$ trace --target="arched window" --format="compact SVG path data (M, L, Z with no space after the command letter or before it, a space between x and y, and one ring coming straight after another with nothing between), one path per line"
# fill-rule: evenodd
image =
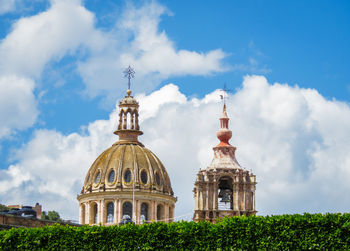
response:
M113 223L114 215L114 204L113 202L109 202L107 205L107 223Z
M142 170L141 173L141 180L143 184L146 184L148 180L148 178L146 170Z
M124 176L124 181L127 183L131 182L131 172L129 169L125 171Z
M158 172L157 171L155 176L157 185L160 186L161 184L161 180Z
M125 202L123 205L123 214L122 214L123 216L128 215L131 219L132 217L132 203L129 202Z
M148 219L148 205L146 203L142 203L141 206L141 211L140 222L141 224L147 221Z
M164 220L164 209L163 205L159 204L158 206L157 204L157 221L161 221Z
M96 224L98 223L98 205L95 203L93 207L93 223Z
M113 170L111 170L108 177L108 182L111 183L114 181L115 177L115 171Z
M99 170L95 177L94 183L97 184L99 183L100 179L100 172Z

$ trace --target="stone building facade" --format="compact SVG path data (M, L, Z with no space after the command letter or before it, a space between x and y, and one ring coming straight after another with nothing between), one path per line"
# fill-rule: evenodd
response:
M124 97L119 104L119 121L118 128L114 133L119 136L119 140L101 154L95 161L87 172L83 187L80 194L77 198L79 202L80 210L80 224L85 224L94 225L98 224L105 225L111 225L120 223L125 216L130 217L137 225L146 222L159 221L168 222L172 221L174 217L174 211L176 199L172 189L170 179L166 170L159 158L142 144L138 140L138 136L144 134L140 130L138 118L139 116L139 105L137 101L131 94L131 90L127 90L127 96Z
M198 172L194 186L194 214L193 221L207 220L215 223L218 219L227 216L255 215L257 211L255 209L255 199L256 177L253 173L246 170L240 166L236 159L235 154L236 147L229 144L229 141L232 136L232 131L228 129L228 123L229 119L226 110L226 105L224 105L222 117L220 119L220 128L216 134L220 142L217 146L213 148L214 152L214 157L210 165L205 169Z

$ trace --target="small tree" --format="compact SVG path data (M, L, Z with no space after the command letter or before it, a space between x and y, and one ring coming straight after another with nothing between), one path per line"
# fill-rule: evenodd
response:
M0 211L5 211L10 209L6 206L2 204L0 204Z
M42 213L41 219L55 221L62 221L62 219L60 217L59 213L55 211L48 211L48 212L47 214L44 210Z

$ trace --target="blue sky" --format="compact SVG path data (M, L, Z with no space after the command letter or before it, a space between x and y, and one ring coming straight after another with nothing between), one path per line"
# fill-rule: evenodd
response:
M125 66L132 64L137 72L132 88L141 103L145 102L144 112L148 114L141 125L145 133L143 143L158 155L168 168L172 180L180 198L188 193L189 199L178 202L177 216L191 211L192 188L195 171L209 164L212 155L211 148L215 143L216 120L220 106L216 91L226 83L231 90L231 126L235 129L233 142L239 149L243 143L241 161L260 176L261 189L268 187L263 183L284 158L265 163L272 156L270 151L263 152L267 139L274 143L270 150L279 149L288 142L284 153L291 169L300 169L300 177L293 181L287 179L269 189L297 186L296 190L306 186L316 186L326 181L312 176L319 167L317 157L323 150L332 149L328 144L347 149L332 131L340 124L347 129L350 91L349 63L350 53L350 5L348 1L170 1L163 2L101 1L94 0L76 1L34 1L0 0L0 85L3 91L0 95L0 116L4 119L0 126L0 169L3 174L0 183L0 203L31 203L40 200L48 209L59 208L66 217L77 218L74 209L66 211L54 203L55 191L50 189L22 197L18 195L22 189L30 189L35 184L47 186L50 178L37 173L59 168L52 164L37 170L27 163L79 162L79 158L66 160L65 150L79 149L78 157L97 155L117 139L110 132L100 131L100 124L116 126L113 116L116 102L123 97L127 85L122 73ZM185 190L181 190L174 160L155 143L165 129L177 131L158 121L162 113L173 112L171 105L180 114L172 114L181 122L181 110L208 109L208 128L197 130L201 145L193 144L192 156L183 156L184 161L193 156L192 171ZM350 205L349 199L332 208L328 206L320 207L316 201L307 206L276 210L261 202L261 214L343 210ZM72 179L67 180L65 184L70 187L66 193L78 194L91 159L87 158ZM327 154L328 166L341 165L342 174L350 176L348 159L341 161L335 150L329 150ZM248 91L260 90L261 99L251 100L259 107L249 110L250 104L239 98L245 95L249 101L255 94ZM267 134L256 140L247 136L265 124ZM159 133L146 136L146 125L157 122ZM252 160L253 151L260 143L261 159ZM40 137L48 139L52 136L53 141L48 152ZM349 132L338 128L341 139L349 139ZM326 198L333 189L331 185L325 193L309 193ZM174 122L181 135L192 128L183 128ZM12 187L17 196L6 196L8 187ZM159 92L165 96L155 101L148 101ZM81 140L90 142L88 149L81 148ZM251 116L239 114L246 109L252 112ZM289 124L281 123L286 117L293 118ZM283 105L286 100L278 100L285 96L290 103ZM305 105L310 113L303 115ZM171 147L174 143L169 140L166 146ZM47 154L45 161L38 157ZM255 122L257 126L246 132ZM52 197L44 197L44 193L50 193ZM294 125L296 119L303 123ZM268 195L261 194L261 201ZM260 168L256 165L264 165L266 169ZM287 138L281 132L289 134ZM183 150L179 144L179 153ZM64 198L59 202L64 205ZM70 142L76 136L76 141Z

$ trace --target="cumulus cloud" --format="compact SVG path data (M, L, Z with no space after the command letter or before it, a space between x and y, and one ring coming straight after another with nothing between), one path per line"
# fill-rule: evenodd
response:
M349 147L350 107L346 103L325 99L315 90L301 88L278 83L270 84L263 76L246 76L240 89L226 100L230 119L230 127L233 132L231 144L237 147L236 157L243 167L254 172L258 179L256 203L259 214L271 214L317 212L346 212L350 204L350 199L343 191L349 191L350 166ZM4 203L17 203L21 201L33 204L37 200L43 203L45 209L58 210L64 217L77 219L78 211L76 196L80 191L86 172L96 157L117 139L112 133L117 123L116 112L112 111L109 119L92 122L82 132L66 135L54 131L42 130L37 132L29 143L17 152L16 161L0 175L0 193ZM140 115L142 119L141 128L145 133L139 139L160 158L167 169L178 201L176 205L176 215L187 215L187 219L191 218L193 207L193 184L198 168L207 168L213 156L212 147L218 143L215 134L219 126L219 118L221 114L221 106L217 90L202 99L187 99L174 84L170 84L149 95L137 95L143 110Z
M14 0L0 0L0 15L3 15L4 14L12 11L15 10L16 5L16 1Z
M12 30L0 44L0 73L24 75L30 77L34 77L38 78L46 64L53 60L58 61L67 54L73 53L82 45L89 45L94 46L94 44L99 38L98 32L94 28L94 15L83 7L78 0L70 1L65 0L61 1L52 1L52 5L48 10L33 16L21 18L13 24Z
M20 78L13 75L8 75L6 76L0 76L0 114L1 118L0 123L0 139L10 135L17 130L21 130L33 125L38 115L37 105L34 94L33 96L34 83L31 79L25 78Z
M2 91L0 95L0 115L2 119L0 123L0 138L10 134L16 130L21 130L33 125L37 117L37 103L33 93L36 87L36 83L44 68L49 62L58 61L66 55L75 53L82 45L89 46L94 46L99 38L99 33L94 28L94 15L83 7L79 1L52 1L52 5L48 10L33 16L21 18L13 24L12 31L0 42L0 86ZM14 7L15 1L6 3Z
M34 135L32 140L21 149L17 151L14 157L18 161L6 170L0 170L0 191L2 202L12 203L32 204L38 202L42 203L45 210L55 210L60 212L65 218L76 218L76 196L80 191L85 174L95 157L114 142L115 138L111 134L114 128L116 119L114 112L109 120L96 121L87 126L80 134L76 133L65 135L59 132L50 130L37 130Z
M201 52L182 50L178 50L172 41L168 39L165 31L159 31L160 17L166 13L166 8L155 2L145 3L141 8L135 8L132 4L127 6L111 30L101 30L95 27L95 15L84 7L80 0L52 0L51 5L47 10L32 16L21 18L14 23L10 31L0 43L0 77L13 76L18 79L27 79L29 84L26 90L38 88L38 82L44 84L46 88L51 88L45 79L41 79L44 69L49 69L50 64L58 62L67 56L75 56L72 69L76 66L86 86L86 93L92 97L103 95L107 96L106 102L114 101L120 90L125 90L125 82L116 81L120 76L124 68L130 64L137 70L137 79L135 83L140 91L150 91L163 80L171 76L188 75L206 75L226 70L221 61L226 57L226 53L218 49L207 52ZM0 115L5 121L18 120L14 122L4 122L8 127L2 126L1 131L5 130L10 132L16 129L22 129L32 125L33 121L17 126L21 121L19 116L8 117L3 111ZM0 11L9 11L16 7L16 1L6 1L6 4L0 4ZM24 98L20 104L29 100L27 107L33 109L28 113L31 115L36 113L36 106L32 106L35 102ZM13 85L13 89L19 85ZM0 136L5 132L0 132ZM9 127L14 124L13 128Z
M79 67L79 71L82 76L87 87L86 91L88 95L93 96L104 94L111 98L115 98L115 92L125 89L125 81L117 81L120 77L122 72L128 65L132 65L136 70L137 78L132 82L137 86L137 90L148 91L152 89L162 81L172 76L197 75L208 75L225 71L229 69L222 61L228 55L220 49L217 49L206 52L191 51L183 49L177 49L175 43L169 39L165 31L159 29L159 24L161 20L161 16L170 13L165 7L155 2L151 2L137 8L130 4L126 8L119 19L118 19L114 28L105 34L106 41L105 46L97 50L92 51L91 56L85 61L80 62Z

